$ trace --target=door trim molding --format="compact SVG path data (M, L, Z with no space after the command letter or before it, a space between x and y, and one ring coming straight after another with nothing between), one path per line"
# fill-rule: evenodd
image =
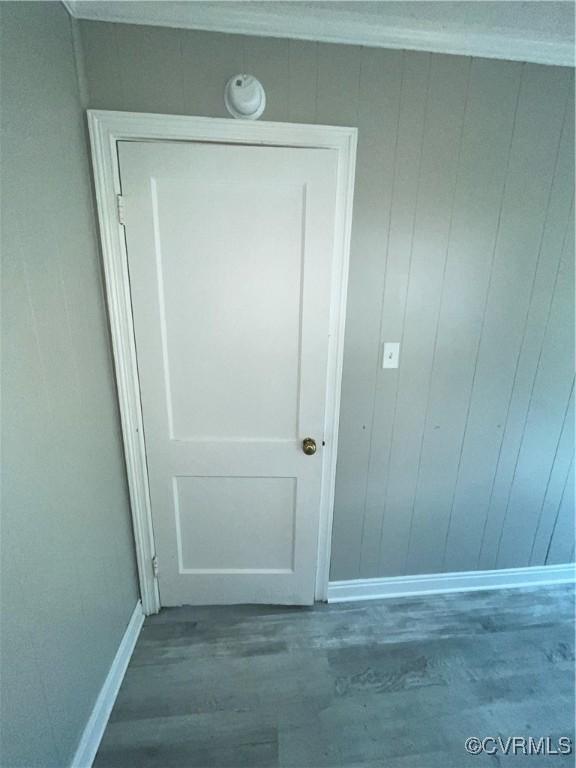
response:
M365 579L329 582L328 591L328 603L370 600L396 597L496 589L538 586L572 583L576 582L576 567L573 563L559 565L538 566L480 571L457 572Z
M336 210L328 362L322 480L315 594L317 600L327 600L334 497L345 322L357 136L357 128L269 122L255 122L216 118L93 110L87 110L108 309L129 489L142 604L145 615L156 613L160 607L160 596L152 562L155 552L136 354L124 231L118 217L117 198L121 191L117 141L193 141L332 149L338 152Z

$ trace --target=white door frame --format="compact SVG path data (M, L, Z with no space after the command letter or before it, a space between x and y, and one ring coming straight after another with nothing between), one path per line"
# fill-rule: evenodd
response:
M158 612L160 605L158 585L153 566L155 551L147 470L125 239L118 202L121 186L117 149L117 141L180 141L211 142L332 149L338 152L336 209L326 401L320 518L315 593L316 600L327 601L334 497L346 303L357 135L357 128L237 120L214 118L88 110L88 118L110 327L111 332L138 569L143 609L147 615Z

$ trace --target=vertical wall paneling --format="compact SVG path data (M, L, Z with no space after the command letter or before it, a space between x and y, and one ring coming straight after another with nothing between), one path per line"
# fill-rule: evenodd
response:
M575 430L574 417L574 385L573 383L571 396L566 408L562 430L547 484L546 491L539 514L539 518L533 541L531 556L531 563L539 564L547 561L548 552L553 538L559 535L557 528L558 515L563 499L567 482L574 483L573 472L574 434ZM573 511L569 519L569 527L566 533L567 545L574 544L575 537L574 524L574 516Z
M359 87L359 103L357 123L363 138L358 150L355 207L357 224L354 231L348 298L349 318L353 318L346 328L345 353L346 357L343 381L343 396L351 402L352 407L341 412L338 468L337 473L337 504L339 508L354 509L365 496L368 470L376 368L379 360L379 320L386 260L386 235L390 202L390 177L392 173L397 121L402 53L363 48L362 54ZM346 570L359 568L362 529L354 515L338 514L333 537L334 561ZM381 81L383 71L395 86L383 91ZM382 208L370 204L376 199L382 201Z
M362 133L367 165L377 172L373 189L364 189L369 201L377 199L381 200L381 206L366 206L371 212L371 220L359 224L357 229L363 229L367 235L366 256L371 256L372 269L363 269L360 284L365 286L359 291L357 315L365 317L367 326L366 339L369 343L366 350L369 366L366 372L367 381L370 386L366 393L366 401L371 405L370 422L362 425L362 430L369 438L367 459L364 464L363 480L364 484L363 514L360 535L361 548L357 562L358 574L362 573L362 564L371 556L376 560L379 544L379 517L371 513L368 503L369 483L374 442L374 412L376 401L378 374L382 360L381 337L381 307L387 271L388 247L388 233L390 223L396 152L399 134L400 103L404 62L404 55L400 52L373 51L364 63L362 84L359 129ZM374 315L362 311L363 297L367 295L370 285L375 292ZM363 119L367 109L364 104L375 103L379 106L370 127ZM382 89L382 76L387 80L388 88ZM365 550L368 543L374 546L372 552Z
M526 433L530 438L530 426L527 421L537 373L544 351L545 337L555 284L559 276L558 269L565 242L573 225L574 213L570 206L574 181L573 155L574 139L574 115L567 99L563 132L556 163L556 171L550 192L537 269L535 273L531 298L506 421L506 427L501 444L497 469L494 478L487 520L487 537L480 560L488 567L495 562L493 542L497 531L502 531L502 517L508 505L523 439ZM572 352L567 347L564 351L569 368L564 368L564 375L568 377L568 390L570 385ZM569 298L565 310L571 314L572 303Z
M546 330L531 393L521 446L516 464L499 539L496 563L497 567L514 567L524 563L530 558L541 505L556 454L556 450L566 415L566 403L570 399L574 373L572 354L574 346L574 319L570 304L574 294L574 227L570 224L562 257L558 266L553 296L545 326Z
M500 206L506 173L506 163L514 121L516 94L519 81L521 65L495 66L494 62L474 60L471 67L470 78L446 261L426 416L426 426L422 437L420 477L414 513L427 516L429 526L416 536L430 549L423 562L423 572L443 570L446 551L446 541L453 522L454 488L460 465L463 437L466 431L471 392L476 372L476 363L489 281ZM411 555L413 559L420 556L421 548Z
M289 70L289 41L285 39L271 39L259 37L245 38L243 58L244 62L243 71L256 76L261 80L266 92L266 119L273 121L288 121L289 98L290 92L288 76Z
M409 536L405 546L406 556L404 568L414 572L429 572L435 568L432 563L438 559L439 543L447 522L446 507L435 504L435 498L448 479L447 472L438 473L428 460L430 454L424 451L433 382L434 365L439 347L439 328L447 266L448 248L451 235L469 91L471 61L454 57L445 62L445 67L433 67L430 118L424 150L425 163L423 173L422 198L411 266L411 280L404 333L405 347L416 350L419 375L414 374L414 382L420 382L418 393L413 389L404 402L404 407L413 411L416 398L421 409L413 462L416 466L411 502Z
M551 538L546 556L546 564L552 564L570 562L574 557L574 491L575 487L574 480L574 460L572 459L571 466L564 485L561 501L557 514Z
M568 291L573 245L566 233L573 227L574 103L572 70L511 62L220 34L81 22L91 106L224 116L223 83L236 71L249 71L264 82L269 103L263 119L359 126L359 138L342 393L331 579L342 579L539 564L572 556L562 542L570 525L571 390L573 373L571 335L574 300ZM381 370L382 342L401 341L399 369Z
M503 175L499 168L503 158L502 145L507 147L513 104L501 112L488 111L501 106L502 92L509 96L510 70L503 73L508 76L495 80L485 68L485 62L473 61L470 69L460 134L454 149L456 169L451 201L444 204L449 219L445 242L440 286L436 288L438 303L433 323L434 335L430 353L432 357L425 403L425 413L417 457L417 485L412 508L412 535L409 559L423 572L438 570L442 564L443 548L450 517L452 492L456 473L479 329L479 320L486 282L486 267L495 224L494 203L502 183ZM492 120L482 119L488 112ZM493 140L491 151L487 140Z
M318 76L318 44L314 42L291 40L288 43L288 63L286 88L288 93L288 121L298 123L314 123L316 119Z
M487 297L483 313L481 336L475 363L475 372L455 488L451 529L444 566L446 570L473 570L477 565L489 500L513 388L539 254L564 112L566 80L565 73L524 65L517 106L503 194L498 219ZM493 528L487 524L485 542L493 537ZM496 554L497 537L487 549Z
M316 122L323 124L348 125L356 125L358 119L362 48L355 46L332 46L318 45L318 76Z
M568 72L536 68L526 64L525 88L520 106L524 122L520 126L517 141L512 149L514 158L524 164L514 194L519 200L508 209L515 217L504 221L515 221L519 234L513 229L506 229L507 236L504 269L514 254L518 265L514 272L504 272L507 282L500 288L509 292L514 284L515 314L501 318L514 333L514 345L510 350L514 367L511 371L502 429L479 556L479 567L496 568L504 523L509 511L509 502L518 466L518 455L525 437L532 439L527 421L535 379L543 350L544 336L558 268L565 243L566 233L573 228L574 215L571 206L573 175L573 90ZM524 551L533 540L534 529L525 524L518 548ZM547 437L556 445L556 427L551 423ZM570 389L570 380L565 388L566 398L559 407L564 410ZM573 367L573 353L566 349L567 364ZM565 311L572 312L573 300L566 296L567 304ZM499 293L499 302L504 303L504 296Z
M380 340L403 341L403 326L415 224L416 211L428 101L432 57L427 54L407 55L403 54L400 100L395 142L390 209L387 222L387 260L382 303L380 310ZM400 392L399 382L403 369L405 348L402 343L400 354L400 368L384 372L377 367L373 422L371 426L371 460L366 496L366 523L364 527L364 558L360 572L376 576L384 572L379 569L382 549L385 573L402 567L400 546L408 528L394 497L395 486L388 487L387 479L396 475L397 467L392 460L398 456L391 451L397 432L396 415ZM377 354L379 360L381 352L379 348Z
M179 34L181 55L179 67L174 74L177 82L181 83L182 103L179 110L181 113L205 116L224 117L228 116L224 103L223 95L225 86L230 77L242 71L243 67L243 38L233 35L222 35L221 44L214 45L213 35L208 32L197 32L192 38L182 30Z
M125 109L132 111L152 111L154 105L156 111L164 113L179 113L182 109L184 84L180 65L181 53L181 34L179 30L168 28L157 28L127 25L118 25L117 36L119 59L119 68L124 86ZM142 57L142 51L146 51L146 56Z

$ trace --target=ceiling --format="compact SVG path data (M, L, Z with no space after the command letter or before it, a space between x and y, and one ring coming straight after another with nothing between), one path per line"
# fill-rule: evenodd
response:
M223 32L419 50L574 66L574 1L557 2L548 0L494 2L485 0L466 0L459 2L440 0L423 2L419 0L377 2L319 0L315 2L291 1L229 2L225 0L210 2L191 0L175 2L171 0L64 0L73 17L93 20L219 31Z

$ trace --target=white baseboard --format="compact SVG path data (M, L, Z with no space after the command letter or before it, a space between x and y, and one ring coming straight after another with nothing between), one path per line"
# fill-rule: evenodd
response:
M338 581L330 582L328 586L328 603L376 599L392 597L455 592L572 583L576 581L576 564L571 564L556 565L482 571L461 572Z
M117 696L144 621L144 616L140 600L138 601L106 678L98 696L71 764L71 768L91 768L110 716L111 711Z

